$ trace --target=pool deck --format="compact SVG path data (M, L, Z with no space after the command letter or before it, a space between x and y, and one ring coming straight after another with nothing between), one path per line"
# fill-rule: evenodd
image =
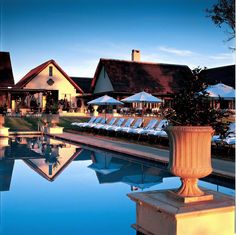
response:
M122 142L118 140L112 140L105 138L93 136L87 136L83 135L64 132L63 134L56 134L50 135L51 137L78 144L80 144L101 149L109 150L109 151L121 153L129 155L136 157L141 158L152 160L164 163L168 163L169 159L169 150L162 149L131 143L127 139L127 142ZM230 178L235 178L235 162L226 161L218 159L212 159L213 174Z

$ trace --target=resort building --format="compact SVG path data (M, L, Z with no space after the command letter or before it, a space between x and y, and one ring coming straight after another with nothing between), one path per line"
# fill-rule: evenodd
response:
M231 87L235 89L235 65L229 65L227 66L217 67L215 68L205 69L200 72L200 78L206 79L206 80L210 86L211 85L222 84L222 86L226 85L224 89L225 89L225 93L229 87ZM212 106L216 108L229 109L235 109L235 100L234 96L229 99L230 98L220 99L212 99L211 104Z
M144 62L140 61L141 56L139 50L132 50L131 60L105 59L101 58L98 64L93 78L83 77L71 77L53 60L47 61L31 70L18 82L14 86L14 81L9 52L0 52L0 109L5 109L5 112L12 113L19 113L23 115L29 113L36 113L45 111L48 103L55 106L59 105L59 112L64 115L68 114L81 115L85 115L90 107L88 107L87 102L102 95L106 94L120 100L141 91L145 91L163 100L166 107L171 107L174 94L181 88L183 81L190 79L193 75L191 70L188 66L184 65ZM230 86L235 87L235 65L221 67L203 70L199 77L206 78L211 86L220 82ZM158 111L160 104L144 104L145 108L154 112ZM221 107L227 107L234 109L234 101L221 101ZM139 109L140 104L124 105L134 109ZM215 100L213 105L218 106Z
M92 97L93 99L91 92L91 87L92 79L94 78L86 77L71 77L71 78L83 91L83 95L77 95L77 111L79 111L81 113L86 113L87 111L87 102L91 100Z
M1 110L3 107L8 107L10 106L11 98L10 94L9 89L10 88L14 86L14 80L11 63L10 56L9 52L0 52L0 106Z
M206 79L210 85L214 85L218 83L222 83L224 84L232 87L235 88L235 65L230 65L226 66L219 67L207 69L201 71L200 76L201 77Z
M189 67L185 65L181 65L157 63L141 62L140 59L140 50L132 50L131 61L108 59L100 59L92 82L91 89L94 96L100 96L103 94L108 94L118 99L121 99L138 92L145 91L163 100L167 106L171 106L171 102L173 95L181 86L183 81L190 78L193 75ZM149 104L150 108L154 108L157 104Z
M47 101L46 99L49 94L53 101L57 101L61 104L61 108L67 110L71 107L72 108L77 108L77 96L81 96L84 92L77 84L74 80L70 78L54 60L50 60L33 69L26 74L15 86L16 88L25 89L37 89L39 88L45 90L34 95L34 97L30 97L30 99L36 99L38 103L40 110L45 110Z

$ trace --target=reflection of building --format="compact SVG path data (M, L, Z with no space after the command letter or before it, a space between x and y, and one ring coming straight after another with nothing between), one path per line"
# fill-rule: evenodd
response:
M84 150L80 149L76 151L77 146L69 144L70 145L62 145L61 141L59 144L54 141L56 140L52 140L53 142L45 144L44 143L42 153L44 157L45 158L37 159L25 159L24 162L40 175L46 179L50 181L54 181L57 176L62 173L65 169L73 160L79 156L79 154Z
M0 191L9 191L11 182L12 174L14 166L14 160L2 159L4 160L0 160Z
M39 153L35 151L34 151L30 148L32 143L37 141L39 137L32 138L31 142L30 140L25 137L17 137L13 139L11 139L10 144L9 146L5 148L5 158L10 159L23 159L42 158L42 155Z
M171 175L167 172L157 168L148 166L132 161L114 157L109 156L105 153L93 152L91 158L93 162L89 167L95 171L100 184L101 183L109 183L122 182L127 184L132 187L136 187L142 189L148 188L157 184L161 183L163 178Z
M91 153L92 151L86 149L82 149L82 152L80 148L78 148L77 147L76 152L79 151L80 151L80 154L73 160L76 161L86 161L91 160Z

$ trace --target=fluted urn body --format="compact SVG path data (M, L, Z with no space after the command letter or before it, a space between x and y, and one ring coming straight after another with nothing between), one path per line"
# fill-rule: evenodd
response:
M166 129L169 139L170 147L169 170L175 175L180 177L182 182L182 186L177 193L181 196L185 197L188 196L200 196L205 195L203 191L199 189L198 184L198 178L204 177L208 175L212 172L211 159L211 140L213 132L212 127L206 126L170 126Z
M4 125L5 121L5 117L2 115L0 115L0 127L1 129Z
M50 126L51 127L56 127L59 122L59 114L45 114L42 116L42 120L45 124Z

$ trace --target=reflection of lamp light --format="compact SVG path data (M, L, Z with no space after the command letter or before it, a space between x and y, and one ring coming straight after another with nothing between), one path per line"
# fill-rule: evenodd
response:
M5 147L9 146L8 141L9 143L9 139L7 138L0 138L0 159L4 158L5 154Z

